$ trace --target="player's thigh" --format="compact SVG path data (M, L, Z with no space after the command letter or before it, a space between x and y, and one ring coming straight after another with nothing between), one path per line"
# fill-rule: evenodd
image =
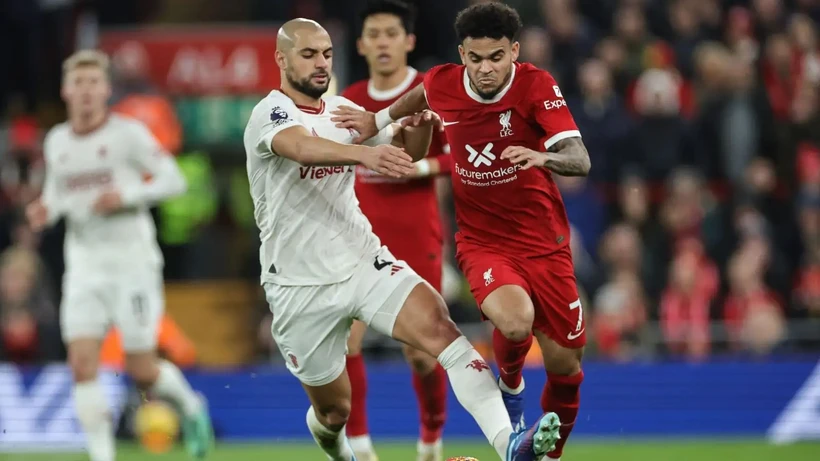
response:
M354 275L357 303L357 310L352 314L378 332L387 335L435 357L460 334L454 323L450 320L446 305L440 295L411 268L404 261L398 260L384 247L376 259L375 263L360 266Z
M95 278L69 272L63 278L63 297L60 308L60 325L62 338L67 347L68 360L77 380L81 381L92 379L96 376L99 360L99 348L111 322L110 312L105 303L106 284L102 281Z
M346 345L352 321L348 313L349 291L346 287L348 281L337 284L321 286L284 286L267 283L264 287L272 315L271 332L278 349L282 355L290 372L305 385L313 387L322 387L333 382L342 375L345 370Z
M156 351L159 325L164 311L164 293L162 273L158 271L147 270L143 272L118 276L112 288L111 299L115 324L121 335L123 349L127 355L145 355Z
M363 322L356 320L354 320L351 326L350 332L347 343L347 355L356 355L361 354L362 350L364 337L367 330L367 325Z
M532 295L535 306L535 316L534 329L550 339L557 347L571 351L564 354L552 353L549 357L555 357L556 367L560 367L563 362L574 361L563 356L580 358L586 342L586 324L584 308L579 297L570 251L567 247L558 252L540 260L530 266L530 281L532 285ZM542 344L542 351L545 345L549 349L556 349L546 344ZM545 356L550 351L544 351Z
M491 321L496 328L506 337L513 340L522 340L529 336L534 318L534 308L530 296L530 286L525 276L515 262L507 256L492 252L470 245L461 245L457 254L458 264L469 284L472 293L482 313L483 318Z

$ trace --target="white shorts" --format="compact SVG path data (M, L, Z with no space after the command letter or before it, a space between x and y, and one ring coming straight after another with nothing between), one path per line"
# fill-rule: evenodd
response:
M353 319L362 321L381 334L391 336L396 319L412 289L425 281L403 261L399 261L383 246L376 257L357 266L349 279L332 285L312 286L285 286L268 283L264 285L267 300L273 313L272 334L289 370L305 385L316 387L330 383L340 376L345 368L348 336Z
M87 273L67 272L63 280L63 296L60 314L62 336L65 342L83 338L104 339L110 326L116 326L120 333L124 350L130 352L147 352L156 349L159 322L164 310L164 293L162 272L158 270L135 272L107 273L91 272Z

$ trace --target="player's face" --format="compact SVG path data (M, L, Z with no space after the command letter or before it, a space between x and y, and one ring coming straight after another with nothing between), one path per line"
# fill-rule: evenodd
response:
M285 74L289 84L296 90L310 97L317 99L327 92L331 79L333 53L331 39L324 30L312 32L304 32L296 35L293 49L288 52L286 57L278 63L285 70Z
M368 16L364 22L362 34L357 43L359 54L367 60L371 73L377 73L383 75L391 75L407 64L407 54L413 50L415 45L415 36L407 33L398 16L386 13L381 13Z
M466 68L472 86L478 95L486 99L491 99L497 95L509 80L514 62L519 57L519 42L511 43L509 39L503 38L498 40L490 38L466 38L459 47L459 51L462 61Z
M87 114L105 110L111 94L111 90L109 78L101 68L94 66L82 66L68 72L64 78L62 86L62 95L71 112L76 112Z

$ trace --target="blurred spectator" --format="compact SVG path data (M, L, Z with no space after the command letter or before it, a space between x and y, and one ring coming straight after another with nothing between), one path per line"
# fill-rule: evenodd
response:
M158 92L149 77L149 60L143 47L135 42L130 45L123 45L113 57L114 91L111 103L114 111L141 121L149 128L165 150L173 154L178 154L182 145L182 129L174 107L169 100Z
M528 27L521 31L520 41L520 52L519 61L528 62L541 69L550 70L552 59L552 45L548 33L542 27Z
M587 251L594 251L598 241L604 229L605 210L601 198L585 177L563 177L555 175L555 180L563 197L568 218L582 238Z
M663 294L660 307L660 317L663 336L667 348L672 354L681 355L694 359L703 359L710 353L710 321L712 304L715 300L719 284L717 268L704 254L702 246L695 240L691 239L681 245L671 265L669 285Z
M692 2L681 0L668 2L667 6L669 18L673 34L672 41L672 48L675 54L676 61L683 77L687 79L691 79L694 73L693 60L695 50L700 40L702 39L698 14L696 10L692 8Z
M553 61L550 69L566 93L571 94L576 92L577 84L576 74L578 67L584 59L592 54L595 44L594 30L590 27L585 18L579 15L573 0L546 0L541 2L543 13L552 43L552 53Z
M633 126L623 106L623 101L615 92L611 72L605 63L598 59L590 59L581 66L578 73L580 97L568 96L568 103L578 127L584 135L584 142L594 166L590 171L589 179L594 182L613 182L617 179L624 162L618 159L629 158L629 137Z
M757 238L750 238L745 241L731 259L728 268L729 284L730 290L725 303L723 312L730 348L734 350L748 350L757 353L766 353L776 347L785 337L785 317L780 298L764 283L764 276L769 258L765 240Z
M56 359L56 355L59 351L59 333L57 329L56 307L40 283L42 275L40 263L35 253L21 247L7 249L0 257L0 316L2 328L0 332L0 356L4 360L20 363L42 363L46 361Z

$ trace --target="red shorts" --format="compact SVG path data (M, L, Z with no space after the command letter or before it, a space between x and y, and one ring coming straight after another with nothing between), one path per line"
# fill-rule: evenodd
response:
M480 307L490 293L504 285L514 285L522 287L529 294L535 309L533 329L543 333L560 345L567 348L580 348L586 344L584 312L580 302L574 271L570 246L566 245L551 255L536 258L518 257L513 255L500 253L482 246L463 242L458 243L457 259L459 266L470 285L472 294Z

